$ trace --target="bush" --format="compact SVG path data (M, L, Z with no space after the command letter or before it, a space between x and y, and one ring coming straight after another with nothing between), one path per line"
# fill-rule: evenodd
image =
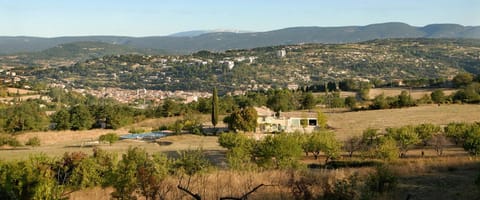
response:
M223 147L228 149L226 157L230 168L239 170L240 169L251 169L253 163L251 162L252 158L253 148L255 141L249 138L243 134L233 133L222 133L218 139L219 144Z
M4 134L0 134L0 146L7 145L14 147L22 146L22 144L15 138L10 135Z
M324 195L324 199L336 200L349 199L349 200L360 199L361 195L361 186L358 174L354 174L345 179L338 180L336 181L331 189L326 191Z
M365 190L363 194L364 196L368 196L367 199L371 199L379 194L381 194L393 191L396 188L398 181L397 175L387 166L383 165L376 167L375 171L369 174L365 182L365 186L366 186Z
M386 160L394 160L398 158L399 156L399 150L397 146L397 143L393 138L387 137L381 139L380 142L380 144L376 147L375 152L375 157L378 158Z
M111 145L120 139L120 137L115 133L109 133L102 135L99 137L99 141L103 142L107 142Z
M27 142L24 144L26 145L34 147L40 146L41 144L41 142L39 138L35 136L36 137L29 138Z
M253 153L257 163L262 167L269 168L288 169L293 168L297 168L301 166L299 160L303 153L301 141L291 134L282 133L274 136L275 137L269 136L265 137L262 141L256 143Z
M117 167L114 171L113 176L112 185L115 191L111 193L111 197L118 199L137 199L138 195L142 195L147 199L162 199L164 194L163 188L166 188L164 181L170 170L170 162L165 155L161 154L154 155L150 155L144 150L136 147L128 149L127 153L122 155L122 160L118 163Z
M33 157L25 161L13 162L0 164L0 199L64 199L63 193L64 194L65 189L56 179L58 174L52 169L53 161L44 155L39 156Z
M179 170L189 176L192 176L198 173L208 171L211 166L211 165L210 161L206 158L202 150L198 149L200 150L191 150L181 151L180 154L180 158L176 160L174 166Z
M465 135L465 140L463 146L463 148L471 154L474 155L479 155L480 153L480 128L479 126L471 125L470 129Z

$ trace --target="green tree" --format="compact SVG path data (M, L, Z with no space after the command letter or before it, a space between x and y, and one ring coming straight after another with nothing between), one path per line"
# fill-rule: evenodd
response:
M106 142L108 142L110 146L114 143L120 139L120 137L115 133L108 133L103 135L102 134L99 138L99 141Z
M180 156L174 163L174 167L189 176L192 176L198 173L206 172L210 169L211 165L210 161L206 158L202 150L200 149L196 149L198 150L187 150L181 151L179 152Z
M307 92L302 95L301 104L302 109L310 109L314 108L316 104L316 100L312 93L311 92Z
M349 108L351 109L349 110L355 110L357 102L355 97L349 96L350 97L346 97L345 100L345 105Z
M116 169L114 173L114 180L112 181L112 185L115 191L111 193L111 196L116 199L120 199L124 200L131 199L136 199L136 193L138 189L137 174L138 167L143 164L147 162L148 156L144 149L136 148L129 148L126 154L123 154L121 160L118 164Z
M410 94L406 91L402 91L400 95L398 97L397 106L400 107L407 107L415 105L415 104Z
M342 145L342 143L337 140L333 132L325 131L321 131L319 132L315 132L311 134L307 141L307 147L308 151L313 153L313 154L316 160L322 151L325 155L325 163L328 163L329 160L337 158L340 156Z
M362 87L358 93L358 97L359 96L361 100L366 101L370 99L370 95L369 97L370 92L370 88L368 87L364 87L363 89Z
M171 189L165 184L165 179L169 174L172 164L170 160L163 154L150 155L143 149L136 147L134 148L129 148L126 154L123 154L122 159L118 164L117 168L114 173L112 184L115 190L111 195L113 198L120 199L136 199L137 194L143 195L146 199L152 199L163 198L162 196Z
M184 121L179 119L175 121L171 128L173 130L174 134L181 134L185 126L186 125L182 122Z
M443 90L439 89L435 90L430 94L430 95L433 102L438 104L443 103L444 103L445 99L445 95Z
M222 133L218 138L218 142L220 145L221 146L230 150L234 148L235 147L250 146L253 144L253 140L248 138L247 136L243 134L233 133Z
M387 131L388 132L387 137L392 137L397 143L397 145L400 151L400 157L405 157L407 152L412 146L417 144L421 141L413 126L403 126L405 127L395 128L388 128Z
M243 109L234 111L231 115L227 117L224 121L228 123L230 129L235 131L239 130L244 131L255 131L255 129L257 125L257 120L258 116L256 110L252 107L248 107Z
M139 189L139 193L143 195L147 199L152 199L150 200L159 199L163 199L166 194L172 189L169 185L165 183L167 177L171 168L172 162L163 154L156 154L151 157L148 157L145 162L140 164L137 168L137 177L136 177Z
M274 168L280 169L297 168L299 165L299 160L303 152L301 143L292 134L282 133L274 136L268 136L266 137L255 145L254 153L255 161L260 167L269 168L273 167Z
M111 185L110 179L112 179L114 170L113 170L117 163L116 164L115 158L112 154L108 154L103 151L98 149L94 149L94 154L93 156L82 158L72 170L70 168L71 175L69 178L68 184L70 188L73 188L73 190L80 190L86 188L98 186L104 186Z
M55 122L55 130L67 130L71 129L70 118L70 114L68 110L66 109L60 109L60 110L54 113L51 117L51 120L54 124Z
M52 169L53 161L45 156L39 155L40 156L31 157L27 161L23 161L7 163L0 163L0 199L46 199L50 200L59 199L63 199L64 187L58 184L54 177L57 175Z
M275 90L272 95L269 95L269 97L267 101L267 107L278 113L280 112L284 112L289 111L295 108L294 99L291 91L287 90Z
M252 160L253 149L255 142L254 140L249 138L243 134L231 133L222 133L218 139L219 144L223 147L228 149L226 156L228 164L231 169L241 170L250 169L253 167L251 160Z
M365 182L366 188L365 195L364 193L365 198L370 199L375 199L379 197L379 194L384 194L384 193L393 191L396 187L398 183L398 179L396 174L394 173L392 169L385 165L381 165L376 167L375 171L369 174Z
M397 146L397 142L396 140L390 137L382 137L379 141L378 145L375 146L374 152L374 156L381 159L388 160L394 160L398 158L400 154L399 152L399 148Z
M366 144L368 146L373 146L374 144L375 141L376 143L378 136L378 129L368 128L362 132L362 143Z
M452 81L456 87L460 87L465 86L469 84L473 81L473 75L469 73L459 73L454 77Z
M213 89L212 102L211 120L213 126L216 127L216 126L218 122L218 114L219 110L218 105L218 98L217 89L215 88Z
M419 138L422 142L424 146L427 146L428 141L434 136L432 135L439 133L441 130L440 126L428 123L424 124L417 125L415 128L415 131L418 135Z
M474 155L479 155L480 153L480 125L478 124L472 124L468 130L466 132L464 138L465 136L465 141L463 145L463 148L471 154Z
M377 95L373 100L372 105L370 105L370 108L373 109L386 109L390 107L386 99L384 94L379 94L381 95Z
M328 127L328 123L327 125L328 120L327 116L324 114L322 110L318 109L317 112L317 124L320 129L327 129Z
M179 114L180 110L180 106L177 103L170 99L166 99L163 103L161 108L161 112L163 117L171 117Z
M302 127L304 133L306 133L306 129L308 126L308 119L307 118L304 118L300 119L300 124Z
M459 145L460 144L464 141L466 133L468 132L469 126L467 123L451 122L444 127L444 131L445 135L446 136L453 139L455 143L455 145Z
M71 129L74 130L83 130L90 129L94 123L94 119L92 115L87 107L81 104L74 106L70 109L69 114L70 112L70 119Z
M13 133L17 132L30 131L34 131L45 130L48 126L48 118L43 110L41 109L39 104L33 101L28 101L16 105L11 107L6 110L6 114L5 131Z

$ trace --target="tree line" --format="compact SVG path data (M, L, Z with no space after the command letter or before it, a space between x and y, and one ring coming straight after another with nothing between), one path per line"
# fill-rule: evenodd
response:
M327 164L331 161L341 157L342 153L346 153L350 158L355 154L361 157L369 159L375 159L392 160L406 157L409 150L414 148L421 149L422 155L424 150L428 148L434 149L438 156L442 156L444 149L448 144L451 141L460 146L473 155L480 155L480 123L465 123L453 122L448 124L443 128L438 125L430 124L408 125L400 127L389 127L382 131L377 129L369 128L363 131L362 135L351 137L344 141L337 140L334 133L328 130L324 129L308 134L304 134L299 132L291 133L283 133L267 136L259 140L255 140L241 133L224 133L220 135L218 140L220 145L228 149L226 157L230 167L234 169L245 169L255 167L271 169L283 169L301 165L299 161L303 153L306 156L312 155L314 159L318 159L322 155L325 159L324 163Z

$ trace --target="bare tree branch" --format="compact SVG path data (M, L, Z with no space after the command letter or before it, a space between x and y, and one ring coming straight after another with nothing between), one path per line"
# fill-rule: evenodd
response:
M244 200L248 199L248 195L249 195L254 192L258 189L263 186L266 186L263 184L261 184L257 186L250 191L246 193L240 197L221 197L220 200Z
M199 194L195 194L190 191L186 188L183 187L179 185L177 185L177 188L185 192L191 196L195 199L197 200L201 200L202 199L200 195Z

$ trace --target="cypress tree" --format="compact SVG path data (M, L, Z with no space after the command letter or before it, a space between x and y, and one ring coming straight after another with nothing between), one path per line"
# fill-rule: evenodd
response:
M213 89L212 102L212 107L211 118L212 124L215 128L218 122L218 98L217 89L215 88Z

